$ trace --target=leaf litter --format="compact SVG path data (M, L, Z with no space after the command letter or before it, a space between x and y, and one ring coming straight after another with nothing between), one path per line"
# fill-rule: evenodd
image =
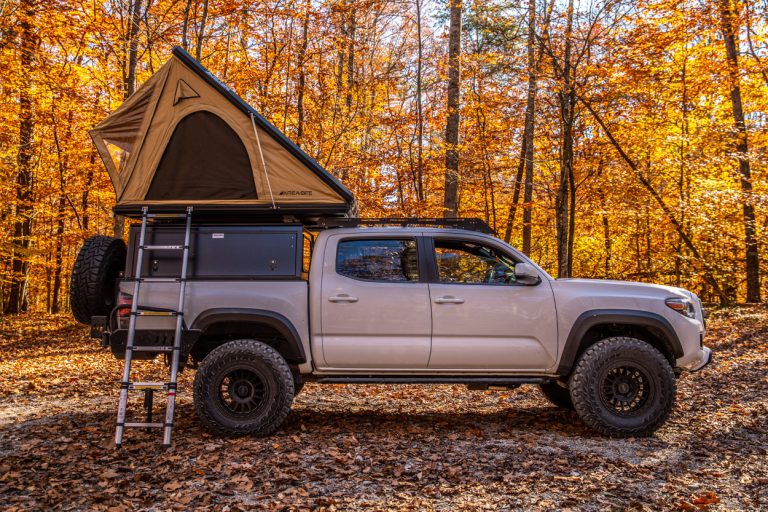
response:
M724 510L768 508L768 308L755 306L716 310L709 319L707 344L715 350L714 362L699 373L680 377L676 407L667 424L652 438L616 440L598 436L584 427L573 412L550 406L533 387L497 392L469 391L462 386L306 385L281 429L269 438L218 438L203 430L196 420L191 398L192 370L182 373L173 448L163 451L159 431L130 430L120 452L112 446L118 386L122 364L65 316L18 316L0 320L0 505L5 510L230 510L528 510ZM148 375L164 374L160 360L136 365ZM130 404L140 414L141 399Z

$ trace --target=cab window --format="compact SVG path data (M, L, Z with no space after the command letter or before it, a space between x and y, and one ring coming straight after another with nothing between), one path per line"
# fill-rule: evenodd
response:
M336 261L336 272L340 275L356 279L368 281L393 282L419 282L419 268L416 241L412 239L353 239L351 240L342 240L338 245Z
M451 284L511 284L516 282L514 268L516 263L507 256L490 247L470 241L443 239L434 240L439 283Z

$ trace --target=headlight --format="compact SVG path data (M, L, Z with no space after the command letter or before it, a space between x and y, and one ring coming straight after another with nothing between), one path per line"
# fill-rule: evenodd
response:
M668 307L676 311L681 314L690 318L695 318L695 309L694 305L690 300L682 298L668 298L665 302Z

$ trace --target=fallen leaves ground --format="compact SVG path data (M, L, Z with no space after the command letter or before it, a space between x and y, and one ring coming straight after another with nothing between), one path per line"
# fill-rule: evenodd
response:
M159 432L130 431L123 451L113 450L112 437L121 364L65 316L4 318L0 324L0 507L4 509L173 510L326 509L482 510L487 509L573 510L624 509L731 510L768 508L768 308L746 307L713 312L707 342L715 351L715 362L700 373L681 377L677 405L669 422L653 438L620 440L603 438L584 428L574 414L548 405L532 387L506 392L467 391L463 386L307 386L295 401L293 412L277 434L267 439L221 439L202 431L195 418L190 389L191 372L184 372L173 449L161 450ZM156 363L143 363L147 371L160 368Z

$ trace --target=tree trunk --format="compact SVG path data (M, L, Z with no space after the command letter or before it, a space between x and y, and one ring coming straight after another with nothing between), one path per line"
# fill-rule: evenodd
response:
M528 0L528 10L529 18L528 22L527 61L528 83L524 128L520 159L514 190L513 197L508 216L504 236L506 242L510 241L516 215L521 187L525 184L523 196L523 253L530 254L531 247L531 210L532 196L535 114L535 102L537 90L536 72L537 64L535 53L536 25L536 11L535 0Z
M69 154L63 150L59 135L54 103L52 119L53 135L57 156L59 176L59 195L56 214L55 246L54 259L52 293L48 309L52 313L58 313L60 309L59 300L62 282L62 272L65 225L65 218L64 213L67 205L66 184L69 158ZM73 122L73 112L71 109L67 115L67 129L64 136L67 141L71 138L71 129Z
M417 38L417 48L418 52L417 61L417 77L416 90L417 112L417 198L419 202L425 201L423 181L423 116L422 93L422 76L423 54L421 6L421 0L415 0L416 10Z
M517 211L520 194L522 188L525 165L524 156L526 153L526 141L524 136L521 147L521 158L519 162L518 169L514 185L512 202L511 200L509 211L507 218L504 236L504 240L508 243L510 242Z
M575 234L576 200L577 186L576 186L574 170L572 162L573 156L571 152L571 164L568 169L569 171L568 179L569 183L569 207L568 230L567 265L567 273L568 277L573 277L573 249ZM572 104L571 109L573 110L575 106Z
M567 21L565 35L565 42L561 81L561 89L558 94L560 106L561 122L561 148L559 180L556 198L556 221L558 272L558 277L570 277L569 268L569 211L570 179L573 169L573 127L574 113L572 73L571 59L572 43L573 0L569 0L567 11Z
M727 57L729 75L730 97L733 112L735 135L735 147L739 163L740 183L744 198L743 207L743 219L745 235L745 257L747 292L746 301L752 303L761 302L758 245L756 230L750 162L748 155L748 140L741 95L740 86L738 58L738 44L731 0L719 0L722 29Z
M124 85L124 98L126 99L132 95L135 90L136 74L138 55L138 35L141 19L141 6L142 0L129 1L130 14L131 20L131 24L129 28L128 39L129 50L128 61L128 67L126 75L126 79Z
M528 89L524 132L523 157L525 164L525 176L523 202L523 217L522 250L526 255L530 255L531 250L533 174L534 160L535 103L537 91L536 72L537 65L534 54L534 43L536 36L535 24L536 18L536 5L535 0L529 0L528 55Z
M353 96L353 90L355 66L355 39L356 21L354 8L350 13L350 17L348 27L348 42L347 65L347 81L346 102L347 111L351 111Z
M128 60L128 68L125 74L126 78L124 84L124 99L129 98L135 90L136 84L136 74L138 59L138 36L141 20L141 6L142 0L129 0L129 5L131 20L128 36L129 53ZM125 221L123 216L115 214L113 228L113 235L116 239L124 237Z
M56 229L55 235L56 241L54 259L54 265L53 282L52 297L50 307L50 312L55 314L60 311L59 300L62 282L63 251L65 224L64 213L66 205L66 199L63 193L58 199Z
M445 135L446 154L445 159L445 173L444 218L457 218L459 209L458 191L459 169L459 153L458 149L460 120L460 75L461 55L462 7L461 0L450 0L449 50L447 96L447 121Z
M27 281L29 270L28 253L31 243L31 228L33 213L34 174L32 170L35 120L33 99L32 70L39 41L35 33L34 21L35 17L35 0L23 0L19 8L21 13L20 30L20 70L22 74L19 89L19 144L17 158L16 193L16 219L14 223L12 243L13 249L9 295L4 310L5 314L15 314L27 309Z
M182 46L185 51L188 51L189 47L188 35L190 15L192 0L187 0L184 10L184 13L182 29Z
M202 49L205 36L205 30L207 21L209 2L209 0L203 0L203 11L199 29L197 32L197 41L195 57L199 62L202 57Z
M300 146L304 132L304 98L306 83L306 55L308 47L308 38L309 20L311 8L311 0L306 0L302 30L302 40L298 57L299 76L298 80L297 103L297 113L298 114L296 143Z

